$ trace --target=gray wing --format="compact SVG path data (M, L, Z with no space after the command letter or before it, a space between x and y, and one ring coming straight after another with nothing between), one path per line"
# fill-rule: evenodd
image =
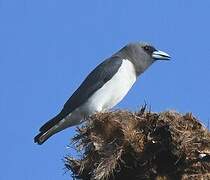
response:
M96 91L100 88L115 75L122 63L122 59L120 57L116 56L112 56L112 57L106 60L97 66L87 77L79 87L72 95L64 105L64 106L61 112L55 117L49 121L40 128L40 131L44 131L48 129L56 124L74 110L81 105Z

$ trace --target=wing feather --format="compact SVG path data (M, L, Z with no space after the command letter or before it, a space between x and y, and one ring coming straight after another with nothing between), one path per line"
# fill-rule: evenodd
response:
M81 105L86 102L88 98L92 95L108 81L114 76L120 67L122 63L122 59L120 57L116 56L112 56L112 57L107 59L97 66L87 77L79 87L72 95L67 101L64 105L64 106L61 112L55 117L49 121L40 128L40 132L45 131L52 127L56 124L66 116L77 108Z

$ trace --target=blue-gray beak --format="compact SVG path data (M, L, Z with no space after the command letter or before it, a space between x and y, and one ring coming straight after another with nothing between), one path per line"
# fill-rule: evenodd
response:
M152 58L156 60L170 60L171 56L170 58L170 55L162 51L158 50L154 51L152 54Z

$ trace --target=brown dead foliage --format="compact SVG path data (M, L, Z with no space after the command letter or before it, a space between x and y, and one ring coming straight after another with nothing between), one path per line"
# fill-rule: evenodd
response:
M144 107L138 112L134 113L126 111L117 111L97 114L91 117L87 123L77 130L77 135L73 138L72 143L76 146L77 150L83 154L80 159L75 159L69 156L65 160L65 165L72 173L72 178L87 180L93 179L100 180L124 180L155 179L160 180L177 179L181 179L185 180L190 179L210 179L210 132L194 117L189 113L183 115L176 112L169 112L157 113L147 112Z

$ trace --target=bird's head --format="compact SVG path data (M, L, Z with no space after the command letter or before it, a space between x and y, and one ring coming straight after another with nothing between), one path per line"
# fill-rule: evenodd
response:
M149 56L148 58L151 58L153 60L170 60L170 55L162 51L158 50L153 46L147 43L139 43L139 45L143 52Z
M162 51L158 50L153 46L151 44L145 43L130 43L122 49L127 55L130 60L132 61L135 66L137 74L140 74L144 72L151 64L157 60L169 60L170 58L170 56L166 53Z

